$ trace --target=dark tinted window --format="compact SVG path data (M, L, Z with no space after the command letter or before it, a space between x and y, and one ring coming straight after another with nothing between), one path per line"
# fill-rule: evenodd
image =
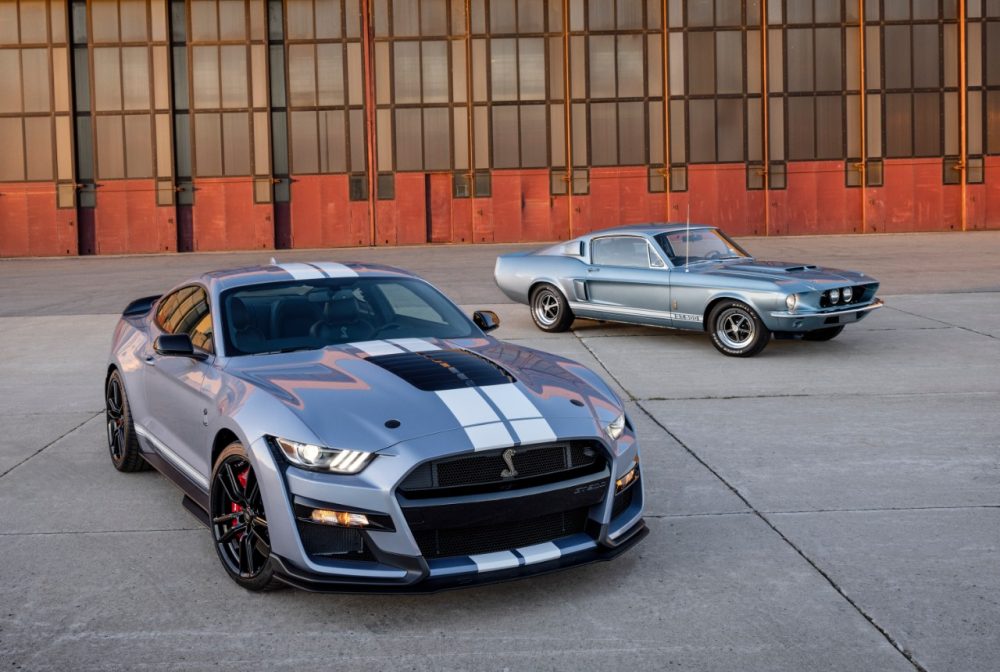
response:
M189 286L178 290L164 298L159 304L156 315L156 323L164 331L171 334L187 333L191 338L194 347L209 352L214 352L212 320L206 292L201 286Z
M649 268L649 262L648 245L644 239L630 236L621 236L617 237L607 237L595 239L592 243L592 250L593 264L642 268Z

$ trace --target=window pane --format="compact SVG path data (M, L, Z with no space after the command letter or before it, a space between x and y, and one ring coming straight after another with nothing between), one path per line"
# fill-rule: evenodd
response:
M147 178L153 176L152 163L152 133L149 115L125 115L124 122L126 157L126 175L130 178Z
M788 110L788 158L792 160L815 159L814 140L815 130L814 107L813 97L790 97L787 102Z
M24 152L22 132L22 122L21 118L0 117L0 144L4 149L0 154L0 181L24 181Z
M122 51L122 77L124 110L150 110L148 48L144 47L124 47Z
M911 88L911 80L910 27L894 25L885 27L885 85L887 89Z
M525 105L520 108L520 127L521 167L545 167L548 163L548 141L546 129L546 110L544 105Z
M715 45L714 34L710 32L696 32L688 34L688 92L693 95L710 94L715 92L714 80L715 76Z
M457 107L452 109L453 115L453 131L454 145L453 156L454 168L460 170L467 169L469 165L468 110L463 107Z
M288 52L288 75L290 106L314 106L316 102L316 79L313 45L296 45L289 45Z
M589 38L589 52L590 98L615 98L615 75L616 71L615 56L615 36L595 36Z
M340 0L316 0L315 5L316 18L315 20L316 34L318 39L333 39L341 37L341 29Z
M361 45L358 43L350 43L346 44L347 54L348 90L348 101L350 105L361 105L363 102L361 77L362 69L362 64Z
M913 60L914 88L938 88L940 84L940 70L939 27L935 25L913 25L913 43L919 47L914 49Z
M96 121L96 144L98 159L98 177L105 179L116 179L125 177L122 119L119 115L97 116Z
M533 33L544 32L545 28L544 22L545 18L544 10L545 8L545 3L538 0L518 0L518 22L519 32L524 33ZM550 3L551 6L557 3Z
M669 110L670 144L670 163L685 163L687 159L686 147L685 118L685 105L683 101L676 100L670 102Z
M121 78L119 56L119 50L115 48L93 48L95 108L99 111L120 110L122 106L121 95Z
M642 97L644 93L643 83L645 78L644 71L645 59L643 53L643 37L639 35L622 35L617 38L617 46L618 97ZM658 54L650 54L652 63L658 63Z
M942 115L940 107L941 99L939 93L916 93L914 97L914 156L936 156L941 154L941 131Z
M350 169L353 171L362 171L366 169L365 156L366 158L365 133L365 124L363 110L355 109L349 112L350 140L350 150L351 158Z
M286 5L287 20L286 23L286 35L288 39L311 39L314 37L313 32L314 21L312 0L287 0Z
M813 0L786 0L787 4L787 23L813 23ZM819 1L828 3L832 0L821 0Z
M743 81L742 77L743 65L742 60L743 56L742 33L735 31L716 32L716 60L719 69L717 73L718 93L743 93Z
M905 157L912 156L911 98L910 94L886 94L885 99L886 155L890 157Z
M140 42L149 41L146 12L147 8L147 0L120 0L121 38L123 42Z
M61 180L71 180L73 177L73 156L71 142L71 120L69 116L59 116L55 118L56 125L57 169L57 178Z
M444 41L426 41L421 43L422 59L423 99L425 103L433 103L448 102L449 98L448 83L448 44Z
M190 8L191 18L192 39L196 41L205 41L216 40L218 37L217 9L216 0L191 0Z
M30 117L24 119L25 139L25 145L28 149L27 156L27 180L53 180L52 124L51 117Z
M593 31L596 30L613 30L615 26L614 3L607 0L588 0L588 7L589 29Z
M616 103L596 103L591 105L591 161L594 166L614 165L618 164L617 119Z
M176 171L177 175L181 177L190 177L192 173L190 127L190 115L186 114L176 114L174 120L175 131L174 135L175 139Z
M687 6L687 25L692 27L711 26L714 20L713 9L714 0L689 0L685 3Z
M394 134L397 140L396 151L396 170L421 170L423 166L422 128L421 109L399 109L395 111L396 129Z
M393 33L397 36L414 36L419 35L419 3L411 0L394 0L393 5Z
M421 8L421 34L424 36L443 35L447 35L447 6L445 0L421 0L420 4Z
M527 38L519 40L519 56L520 100L544 100L546 96L545 91L546 72L545 59L545 40L541 38Z
M245 46L221 46L222 74L222 106L228 108L248 106L248 75L246 59L247 53Z
M193 82L194 102L195 108L216 108L220 106L219 83L219 68L217 47L194 47L192 52L193 60L192 68L193 72Z
M215 113L204 113L195 115L195 156L197 176L222 176L222 140L220 115Z
M517 99L517 82L516 39L493 39L491 43L491 70L492 100L497 101L509 101Z
M491 0L490 5L490 31L495 34L498 33L516 33L515 12L515 5L514 0Z
M518 108L514 106L497 106L492 109L493 157L493 166L497 168L508 168L519 167L519 155L517 138L519 138L518 117Z
M158 114L155 119L156 135L156 151L157 173L157 177L170 177L172 174L172 147L169 115L165 114Z
M90 5L91 11L91 39L95 42L119 42L117 0L93 0Z
M618 103L619 165L641 165L646 163L645 153L646 140L645 136L646 122L644 115L645 104L641 102Z
M419 42L396 42L394 46L394 58L395 70L394 74L395 94L395 102L404 104L411 103L419 103L421 94L421 80L419 50L420 46Z
M566 149L565 126L565 109L563 105L552 105L549 110L551 134L550 138L551 144L550 157L551 166L566 166L566 159L565 155Z
M250 152L251 145L249 129L249 116L245 112L222 114L224 165L226 175L247 175L251 173Z
M424 110L424 145L425 151L424 170L442 170L451 168L451 144L450 139L451 115L448 108L430 108Z
M466 54L464 42L452 42L451 48L452 64L452 82L453 91L452 98L454 102L465 102L467 85L466 78Z
M6 44L11 45L18 44L18 25L17 16L18 8L15 3L7 2L0 2L0 44ZM18 137L20 137L20 131L18 131Z
M46 8L45 0L20 0L21 44L48 43Z
M319 172L317 149L318 145L317 124L317 116L315 111L294 111L290 113L291 131L291 146L292 172L296 174L309 174Z
M842 61L841 32L839 28L816 29L815 37L816 89L822 91L841 91L842 87L841 65Z
M51 112L49 89L50 83L48 49L21 49L23 97L24 112ZM6 96L6 91L1 93Z
M650 101L648 109L649 149L649 163L660 164L664 162L663 114L663 103L659 101Z
M617 11L616 16L618 30L643 29L643 0L617 0ZM737 15L739 17L739 0L735 0ZM733 0L729 0L731 5Z
M3 93L0 97L0 113L18 113L22 112L20 68L18 66L19 51L15 49L0 50L0 89ZM20 130L17 135L20 139Z
M789 29L787 33L786 43L787 47L787 65L788 91L809 91L814 89L813 72L813 29Z
M244 0L219 0L219 14L220 40L241 40L246 39L246 9L244 4Z
M843 157L843 99L839 96L821 96L816 98L816 159L837 159Z
M690 143L690 162L695 163L715 162L716 149L715 100L690 100L689 105Z
M319 154L319 172L326 173L340 173L347 172L347 160L346 128L344 111L319 111L319 136L318 140Z
M323 106L344 105L343 50L341 44L316 44L316 50L319 85L318 98L319 105Z
M717 160L721 162L735 162L744 160L743 139L744 132L743 113L743 101L739 99L719 99L717 104L718 142L718 153Z

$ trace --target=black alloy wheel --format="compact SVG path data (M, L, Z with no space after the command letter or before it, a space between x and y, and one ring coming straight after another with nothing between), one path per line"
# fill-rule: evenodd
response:
M122 377L118 370L114 370L108 378L106 385L106 423L108 447L112 462L116 469L123 472L134 472L148 470L149 466L141 455Z
M224 567L233 580L246 589L256 591L268 590L280 586L275 578L270 560L271 549L267 522L258 480L245 450L239 442L233 442L218 456L213 472L210 491L211 529L217 552Z

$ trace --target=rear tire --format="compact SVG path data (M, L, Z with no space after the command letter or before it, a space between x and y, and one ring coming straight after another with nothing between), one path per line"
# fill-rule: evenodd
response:
M565 298L557 288L549 284L542 284L533 290L530 299L530 310L533 321L539 329L550 333L565 332L571 325L575 318Z
M116 368L108 378L106 385L106 419L108 446L112 462L115 468L122 472L136 472L148 470L150 466L142 457L133 422L122 376Z
M713 344L719 351L728 356L739 357L751 357L762 351L770 341L771 333L753 309L748 305L740 301L723 301L713 308L708 318L709 334Z
M222 565L233 581L249 591L264 591L283 587L274 575L267 522L258 481L246 451L240 442L233 442L222 451L214 465L210 488L210 527L215 547Z
M818 342L828 341L831 340L840 334L843 330L845 325L839 325L841 326L832 327L806 332L803 336L803 340L807 341Z

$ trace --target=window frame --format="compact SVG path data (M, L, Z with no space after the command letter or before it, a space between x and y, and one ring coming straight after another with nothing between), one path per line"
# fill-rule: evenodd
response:
M182 333L191 336L190 332L179 332L171 331L166 328L161 317L161 310L165 307L165 303L175 295L189 289L204 292L205 302L212 326L212 335L209 341L212 349L206 349L195 345L193 337L191 341L195 351L215 356L218 349L215 342L216 328L216 316L210 291L207 286L199 282L192 282L176 288L157 300L151 322L163 335L175 335ZM172 314L183 304L178 304L173 310Z
M672 264L661 255L651 243L647 236L640 234L618 233L609 233L592 238L587 242L587 255L588 265L612 268L623 268L637 270L668 270L673 268ZM646 244L647 252L646 257L647 261L646 266L626 266L615 264L598 263L594 261L594 251L600 242L613 239L637 239L642 241ZM654 255L662 262L664 266L654 266L651 260Z

